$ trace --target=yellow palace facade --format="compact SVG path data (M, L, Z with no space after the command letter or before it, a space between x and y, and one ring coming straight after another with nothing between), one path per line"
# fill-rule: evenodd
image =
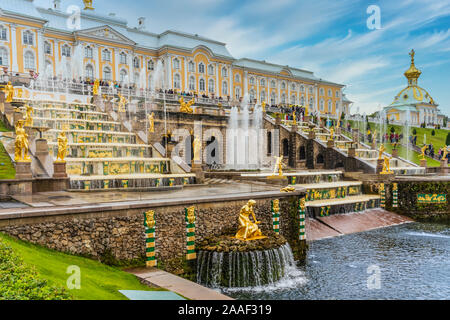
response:
M311 71L244 58L238 60L230 54L224 43L191 34L175 31L166 31L160 34L151 33L145 29L145 18L138 18L136 27L129 27L127 21L113 14L101 15L89 8L89 1L85 1L87 8L71 14L61 10L61 0L53 0L53 8L42 8L35 6L33 0L9 0L0 2L0 67L6 67L15 74L28 74L32 70L47 77L60 78L69 73L69 78L94 78L121 83L139 84L143 87L150 88L152 75L158 67L162 69L164 76L164 88L187 92L195 91L200 94L217 97L239 99L247 93L251 100L260 103L264 101L270 105L291 104L308 106L310 110L319 110L321 114L336 117L343 112L348 113L350 103L342 93L343 85L317 78Z

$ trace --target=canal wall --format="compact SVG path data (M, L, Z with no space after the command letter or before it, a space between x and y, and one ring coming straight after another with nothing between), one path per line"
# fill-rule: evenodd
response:
M255 214L260 221L263 233L272 229L271 200L280 198L280 232L289 242L298 259L304 253L305 243L298 240L299 230L298 204L300 198L304 196L303 192L297 191L292 193L270 192L258 192L250 194L213 196L184 199L153 200L109 203L75 207L36 208L22 209L9 213L0 215L0 231L23 240L63 252L91 257L107 263L123 263L144 258L146 246L144 223L144 212L154 209L156 222L155 239L156 258L162 262L182 257L186 255L186 231L185 208L194 206L196 214L196 242L206 237L230 231L235 232L238 227L238 217L241 208L252 198L256 201Z
M419 221L450 221L450 204L449 200L450 190L450 176L431 176L429 177L397 177L391 183L386 185L386 209L393 212L408 216ZM393 185L395 182L398 186L398 207L394 207L393 194Z

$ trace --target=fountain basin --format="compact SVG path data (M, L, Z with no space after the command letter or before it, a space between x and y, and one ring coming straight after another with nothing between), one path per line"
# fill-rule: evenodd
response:
M252 287L266 285L274 283L278 281L286 275L286 270L291 267L295 266L293 255L290 247L285 238L272 232L264 239L249 241L243 241L232 238L232 235L227 235L211 237L200 242L198 248L199 250L197 262L197 282L208 287L219 288L246 287Z

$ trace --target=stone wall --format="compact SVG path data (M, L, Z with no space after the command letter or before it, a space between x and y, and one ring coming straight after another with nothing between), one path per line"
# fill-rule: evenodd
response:
M185 255L186 239L184 209L192 205L196 207L196 236L199 241L208 236L221 234L227 230L236 230L238 217L240 208L246 203L248 199L242 200L214 201L198 203L144 205L134 209L132 205L125 205L115 209L99 206L93 209L84 210L72 208L64 213L36 213L26 218L21 215L0 218L0 231L26 241L42 245L59 251L88 256L104 261L129 261L142 258L145 253L144 212L151 209L155 210L156 220L156 257L162 261L179 257ZM280 231L289 241L295 252L299 244L296 240L298 236L298 220L296 216L299 193L295 195L285 195L281 198L281 224ZM257 205L255 210L258 220L262 221L261 227L263 232L272 229L271 201L274 197L256 199Z

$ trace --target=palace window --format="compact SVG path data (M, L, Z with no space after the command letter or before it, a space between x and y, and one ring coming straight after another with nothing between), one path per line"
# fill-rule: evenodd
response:
M126 81L127 75L127 71L123 69L120 72L120 82L124 83Z
M135 72L134 75L134 79L133 79L135 84L139 84L140 82L140 74L139 72Z
M274 88L276 87L276 83L273 79L271 82L271 87Z
M24 56L24 63L25 69L29 69L34 70L35 68L35 58L33 53L29 51L27 51Z
M286 89L286 85L285 82L282 82L281 89L284 90Z
M291 85L291 90L294 91L296 90L296 85L294 84Z
M204 79L200 79L199 84L199 90L201 91L205 91L205 81Z
M328 89L328 96L331 97L332 96L332 92L331 89Z
M336 114L339 115L339 102L336 102L335 104Z
M227 77L228 75L227 69L224 67L222 69L222 75L223 77Z
M305 98L302 96L300 100L300 105L303 106L305 105Z
M309 109L312 110L314 105L314 103L313 98L310 98L309 101Z
M137 57L136 56L133 60L133 64L134 68L135 68L139 69L140 67L140 59Z
M296 95L295 94L291 96L291 102L289 103L293 104L296 104Z
M208 68L208 74L210 75L214 75L214 66L213 65L209 65Z
M23 34L23 43L29 45L34 45L34 37L33 33L29 31L25 31Z
M189 79L189 90L194 91L195 91L195 79L192 75Z
M0 48L0 65L3 66L7 66L9 65L8 58L9 58L8 51L4 48Z
M45 43L44 41L44 52L45 54L49 54L49 56L52 52L50 43L46 41Z
M199 63L198 68L198 72L203 74L204 72L205 74L205 65L203 63Z
M211 94L212 93L215 91L214 80L212 79L210 79L208 83L208 90Z
M320 101L320 111L324 111L324 101L322 98Z
M111 68L107 67L106 66L103 70L103 80L108 80L106 81L112 80L112 75Z
M304 84L300 85L300 92L303 93L304 93L305 89L304 85L302 85Z
M276 97L275 92L272 92L271 95L270 101L271 105L275 105L276 103Z
M261 103L266 101L266 95L265 91L261 91L260 96L260 101Z
M6 41L7 39L7 29L5 27L1 26L0 27L0 40L2 40Z
M332 110L332 102L330 99L328 102L328 108L327 112L331 112Z
M228 83L225 81L223 81L222 86L222 94L224 95L228 95Z
M255 80L254 77L251 77L249 81L251 85L254 85L255 84Z
M149 60L148 63L147 68L149 69L147 70L153 71L154 69L154 62L153 60Z
M235 77L235 81L236 83L240 83L240 78L239 74L236 74Z
M283 93L281 97L281 103L284 104L286 103L286 95Z
M241 91L240 87L236 87L235 90L235 98L239 100L241 96Z
M309 94L313 94L313 88L311 85L309 88Z
M260 81L260 85L262 86L266 86L266 83L265 79L261 79Z
M123 52L119 54L121 55L120 56L119 58L120 64L125 64L126 66L127 62L127 54Z
M336 90L336 98L339 98L340 96L340 94L338 90Z
M195 66L194 62L190 61L188 64L188 72L195 72Z
M180 69L180 60L176 58L173 60L173 68L177 70Z
M111 60L111 51L110 51L106 49L102 51L102 59L103 61L107 61L110 62Z
M62 48L62 56L69 57L71 56L71 49L68 45L64 45Z
M322 96L324 95L324 89L322 88L320 88L319 92L321 97Z
M91 65L87 65L85 71L85 77L91 79L95 78L94 77L94 71L92 66Z
M85 47L85 58L87 58L92 59L93 57L93 51L91 47L90 46L86 46L88 47Z
M179 74L175 74L174 77L174 88L179 89L181 89L181 79Z
M51 62L47 60L45 63L45 67L44 71L46 75L50 76L53 72L52 64Z
M250 91L250 102L253 103L255 99L255 92L252 88Z

